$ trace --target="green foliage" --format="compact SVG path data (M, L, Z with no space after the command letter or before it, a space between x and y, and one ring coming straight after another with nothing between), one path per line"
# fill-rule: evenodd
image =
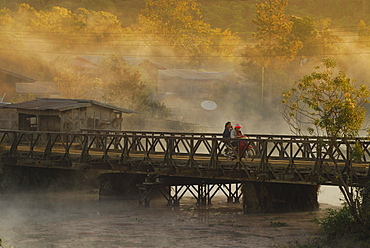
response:
M139 218L135 218L135 221L139 223L143 223L145 221L143 219Z
M327 209L327 214L324 218L317 220L317 223L321 226L324 233L329 239L333 239L337 237L340 237L344 235L348 235L351 230L354 226L355 223L353 218L348 207L344 207L341 209L337 210L331 209Z
M293 87L288 91L283 93L283 103L285 106L283 113L284 118L290 126L292 131L296 133L305 133L304 127L309 128L310 133L316 132L317 136L323 133L329 136L338 137L342 136L347 137L357 135L365 120L365 116L366 112L363 106L368 100L366 99L370 96L370 92L365 85L355 86L353 82L349 79L343 71L339 71L338 75L334 76L335 61L330 59L323 60L324 69L320 71L320 67L316 67L316 71L295 82Z
M362 143L356 142L353 147L352 150L353 148L351 156L353 160L353 161L357 162L361 162L364 155L364 150L361 144Z
M137 110L141 115L153 118L168 118L172 116L172 113L170 109L166 107L163 103L159 103L158 101L154 101L149 99L149 96L145 97L143 97L141 101L138 105Z
M273 227L284 227L288 226L288 224L284 222L270 222L270 226Z
M328 243L338 240L339 243L343 240L350 240L359 244L360 244L364 241L366 242L369 241L370 233L370 227L369 223L359 223L354 220L349 208L345 206L339 210L327 209L327 213L325 217L317 220L317 223L321 226L321 230ZM361 244L357 247L362 247Z
M334 246L343 247L368 247L370 239L370 196L369 192L370 186L370 180L365 188L356 189L357 193L361 196L362 202L357 204L358 209L354 209L349 205L345 204L343 208L337 210L327 209L327 213L324 218L316 219L316 223L320 225L322 234L324 238L321 243L330 245L330 247ZM354 215L353 211L358 211L358 215Z
M362 190L361 193L362 197L362 201L361 205L363 214L366 221L366 224L369 230L370 230L370 180L368 180L365 186Z
M36 98L33 94L29 94L29 93L25 95L19 94L17 94L13 96L11 102L13 103L17 103L27 101L34 100Z

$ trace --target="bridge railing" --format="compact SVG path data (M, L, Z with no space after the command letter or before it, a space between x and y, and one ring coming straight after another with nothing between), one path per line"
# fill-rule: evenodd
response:
M92 168L96 165L106 164L108 169L140 170L142 167L151 172L163 173L167 170L171 173L188 172L194 175L201 176L211 171L215 172L217 176L228 176L235 174L239 177L251 179L268 177L268 180L285 180L289 177L299 181L313 180L308 178L323 178L329 181L334 174L333 163L339 166L342 174L358 177L369 177L370 142L366 138L344 139L335 139L320 137L308 137L269 135L249 135L248 144L252 145L256 151L256 158L251 162L239 157L231 161L226 159L223 155L223 151L227 142L243 140L239 139L223 139L220 134L165 133L159 132L118 132L113 134L108 132L98 133L69 133L17 131L0 130L0 151L5 162L10 163L22 163L36 161L52 161L63 162L72 167L77 164L85 164ZM50 166L54 163L46 163Z

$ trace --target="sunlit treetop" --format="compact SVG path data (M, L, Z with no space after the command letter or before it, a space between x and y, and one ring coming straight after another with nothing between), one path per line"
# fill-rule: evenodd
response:
M288 4L288 0L272 0L268 1L264 1L256 4L256 17L253 21L257 27L257 31L253 35L259 43L253 46L247 45L243 56L254 61L259 65L263 67L269 67L278 68L282 66L287 62L291 61L302 47L302 42L296 37L291 34L293 26L293 22L290 20L290 16L285 15L285 8Z
M199 3L195 0L147 0L143 9L139 17L139 24L142 34L149 37L147 41L149 45L153 45L168 46L174 51L177 56L181 56L187 59L199 60L200 59L204 60L212 57L216 57L220 58L232 55L237 47L239 43L240 38L234 34L229 30L212 29L209 24L204 21L199 8Z

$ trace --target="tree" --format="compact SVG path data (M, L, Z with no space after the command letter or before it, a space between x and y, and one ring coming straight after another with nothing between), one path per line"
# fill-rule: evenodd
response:
M122 44L127 45L129 39L122 39L132 35L131 29L122 27L123 25L116 16L110 13L102 11L94 11L83 8L79 8L73 11L59 6L55 6L50 9L37 11L29 5L25 4L19 4L17 12L12 13L13 25L17 30L25 30L25 34L21 36L26 46L34 49L33 42L29 42L30 37L38 42L48 44L39 48L44 48L49 50L57 48L66 51L70 51L75 48L79 52L96 51L96 45L99 45L99 49L107 51L114 49L117 51L117 46ZM122 46L125 50L127 46ZM0 14L0 23L1 21L1 12Z
M291 128L294 133L304 134L307 130L309 134L324 135L334 137L352 137L357 135L365 120L366 111L364 105L370 95L370 92L365 85L356 87L351 79L347 77L344 71L339 71L338 75L334 75L335 61L328 59L323 60L324 67L321 71L319 65L311 75L304 76L301 80L295 82L293 87L288 91L283 93L283 102L285 107L283 111L283 116Z
M293 23L285 14L285 8L288 4L288 0L271 0L256 4L256 17L253 21L257 26L257 32L252 35L256 38L259 43L254 46L247 46L243 55L247 58L255 61L262 67L272 67L277 68L283 65L284 63L292 60L302 46L300 41L291 34Z
M73 12L73 11L60 7L54 7L50 10L46 11L34 11L34 16L31 23L30 28L34 31L42 32L44 38L53 41L60 40L61 36L64 42L61 44L69 48L78 45L85 44L85 48L88 43L98 44L102 43L105 45L116 44L119 39L124 33L124 31L129 32L129 30L122 28L122 24L115 15L102 11L92 11L84 8L80 8ZM56 42L55 43L60 44L60 42Z
M265 69L268 68L275 70L283 68L289 61L293 60L298 51L302 46L301 41L291 34L293 24L285 14L285 8L288 4L288 0L269 0L256 4L256 17L253 21L257 26L257 32L253 34L258 43L255 46L247 45L242 56L257 65L261 68L261 100L263 106L265 95Z
M339 50L337 46L335 46L335 43L342 41L342 39L335 35L333 31L332 31L330 27L332 20L329 18L325 18L327 19L322 19L318 22L316 22L316 28L318 31L318 35L316 39L316 41L319 45L317 50L318 54L321 54L322 56L338 54Z
M49 11L33 11L34 15L32 19L32 24L31 26L33 30L46 32L63 34L66 33L75 33L79 32L82 28L82 22L80 25L76 25L77 21L77 16L71 11L65 8L59 7L54 7Z
M104 65L109 71L109 76L104 78L104 87L103 89L105 101L111 104L138 111L140 114L152 117L165 118L171 116L171 111L162 104L158 102L151 100L145 84L142 82L140 73L129 65L123 58L117 55L112 55L104 61Z
M238 33L242 38L247 39L249 38L249 29L252 25L252 21L250 17L254 12L254 3L251 1L231 1L227 0L209 1L204 1L200 0L201 4L200 8L203 14L205 22L210 23L211 27L215 27L219 28L223 30L229 29L233 31Z
M111 104L131 109L136 109L137 105L137 100L141 97L142 93L145 89L146 85L141 81L141 76L139 72L132 69L129 65L124 59L117 55L111 55L109 58L103 61L103 65L109 70L108 77L103 78L104 84L104 99Z
M291 19L293 23L292 31L292 35L297 38L302 42L302 47L299 51L297 55L305 58L314 57L321 57L327 54L335 54L339 51L336 46L334 46L335 43L341 41L341 39L333 33L334 32L330 29L331 19L322 19L316 22L315 18L306 16L302 18L294 16Z
M83 75L76 72L69 68L64 68L57 72L57 76L55 76L54 80L57 84L59 90L63 97L75 99L98 99L101 95L101 90L102 84L100 79L96 78L92 78L86 75Z
M219 29L211 29L209 24L204 22L196 0L147 0L143 9L139 17L139 23L143 36L150 37L147 41L153 45L159 45L163 47L168 47L170 51L174 51L175 55L184 58L188 63L192 62L198 63L207 59L213 56L220 58L232 54L235 50L239 42L239 38L228 31L223 32ZM223 41L219 42L220 36L225 37L226 43Z
M365 46L369 46L370 36L370 32L368 26L367 26L365 21L361 20L360 20L357 27L358 31L358 39L361 44Z
M292 89L283 93L283 104L286 106L283 112L283 116L294 133L299 134L305 133L303 127L306 127L309 134L324 135L329 136L329 142L326 150L329 157L334 164L334 168L333 172L353 218L359 224L364 225L370 221L370 216L364 214L364 209L360 202L362 197L359 191L352 183L352 176L351 172L344 173L339 167L337 159L334 156L334 151L339 148L337 138L349 138L357 136L365 120L365 116L366 112L364 106L370 95L369 89L364 85L356 87L351 79L347 77L344 71L339 71L338 75L334 75L335 61L328 59L323 60L324 68L316 67L316 71L295 82ZM353 154L361 149L358 143L351 148ZM368 207L365 211L370 211Z

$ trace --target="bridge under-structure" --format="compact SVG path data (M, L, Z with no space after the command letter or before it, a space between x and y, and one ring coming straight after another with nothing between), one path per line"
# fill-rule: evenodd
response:
M318 185L340 185L342 179L352 186L363 188L370 179L369 165L370 155L370 140L361 137L348 139L304 136L248 134L248 139L223 139L221 134L209 133L188 133L133 131L83 130L78 133L68 133L33 131L0 130L0 141L1 163L6 166L57 169L84 171L94 171L100 175L100 196L108 195L120 192L125 196L138 191L140 205L149 206L152 199L159 194L166 198L168 205L177 206L185 193L191 194L199 205L210 204L217 192L225 195L228 202L239 203L242 195L247 199L243 206L262 210L270 204L284 208L287 202L296 200L299 205L305 205L306 198L315 201ZM245 141L256 150L256 156L252 162L238 156L232 161L223 155L226 144L232 141ZM270 199L270 203L266 203L266 199Z

